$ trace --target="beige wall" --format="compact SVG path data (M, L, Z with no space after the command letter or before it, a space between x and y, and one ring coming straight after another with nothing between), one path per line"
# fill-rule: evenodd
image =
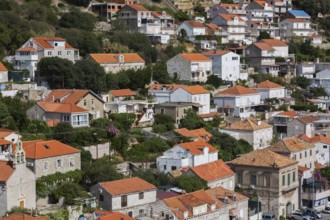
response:
M93 115L92 119L101 118L105 117L104 116L104 103L102 102L97 98L91 94L89 92L83 99L79 101L76 105L82 108L86 109L91 112L95 112L95 115ZM86 100L86 106L84 101L84 100ZM92 100L93 102L95 104L92 104ZM97 117L98 116L100 117Z

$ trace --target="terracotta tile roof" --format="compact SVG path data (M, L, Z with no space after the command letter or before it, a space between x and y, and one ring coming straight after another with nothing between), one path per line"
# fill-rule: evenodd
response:
M103 63L119 63L119 56L122 55L124 59L123 62L124 63L145 63L145 61L136 53L122 53L120 54L90 54L90 57L98 63L102 64Z
M251 118L252 117L248 118L235 122L229 126L224 129L227 130L246 130L251 131L270 128L273 126L259 119Z
M137 96L136 95L132 90L128 89L123 89L119 90L111 90L110 93L112 96L117 97L133 96Z
M60 121L61 120L56 119L52 119L47 121L47 125L50 127L56 127L57 125Z
M309 168L302 166L298 166L298 171L303 172L308 170L311 168Z
M1 169L0 176L0 181L2 182L6 182L8 180L15 170L11 165L10 163L12 162L8 161L1 161L0 159L0 171Z
M192 167L190 168L198 177L207 182L211 182L219 179L231 176L235 174L226 163L222 160L218 160L216 161L201 165Z
M40 37L35 37L31 39L33 40L37 43L42 47L46 49L53 49L54 47L49 43L47 42L50 41L64 41L66 40L62 38L52 37L54 38ZM70 44L66 43L65 44L65 48L73 48Z
M57 90L52 90L48 95L43 101L48 102L59 102L56 100L60 100L60 103L69 104L78 104L79 100L80 101L87 95L92 92L89 90L73 90L59 89L55 89ZM98 97L96 96L96 98L100 98Z
M254 45L263 51L274 51L274 48L270 45L266 43L253 43L253 45Z
M286 153L284 154L298 152L308 149L315 147L314 146L314 145L307 142L297 137L292 137L294 138L290 138L282 140L281 140L270 146L266 149L279 153Z
M0 71L7 72L5 71L9 71L8 70L1 61L0 63Z
M135 218L130 217L127 215L125 215L119 212L113 212L113 213L102 216L96 219L97 220L135 220Z
M205 28L205 27L204 23L203 23L199 21L185 21L186 23L192 27L199 28Z
M151 11L151 14L156 17L162 17L163 15L163 11ZM166 12L166 16L171 17L171 15Z
M203 86L197 85L193 85L191 86L185 86L182 88L188 92L193 95L200 94L206 94L210 92L202 87Z
M225 8L225 9L234 8L232 9L236 8L241 9L241 6L238 4L230 4L223 3L219 4L219 6Z
M262 6L266 5L266 2L262 0L256 0L255 2L260 5Z
M267 149L258 149L256 150L251 152L243 155L227 163L230 165L250 166L257 167L263 167L278 168L285 167L291 165L297 164L299 162L285 156L283 156L272 151Z
M299 138L311 143L319 143L319 142L323 143L330 144L330 138L322 136L315 136L311 138L310 138L305 134L303 134L299 136Z
M238 15L234 14L220 14L218 15L224 19L224 20L229 21L233 21L235 17L237 17L239 21L243 21Z
M253 94L260 94L254 90L238 85L239 86L234 86L222 91L217 93L217 95L222 96L237 96Z
M30 51L37 51L37 49L33 47L27 47L25 48L20 48L17 50L15 51L19 52Z
M222 56L232 51L222 50L209 50L202 53L207 56Z
M44 102L38 102L37 105L39 106L47 112L67 113L82 112L87 112L89 111L85 109L77 106L73 104L60 103Z
M208 28L212 29L213 30L217 30L221 27L217 26L219 25L213 24L204 23L204 25Z
M220 116L222 114L217 112L212 112L210 113L203 114L199 114L197 115L201 118L209 118L217 116Z
M17 132L6 128L0 128L0 138L4 138L11 134Z
M203 149L208 146L210 154L211 153L218 152L218 150L213 146L209 144L206 141L202 140L198 140L200 141L189 142L177 144L179 146L185 149L191 153L195 155L203 154Z
M248 200L248 197L245 196L230 190L226 189L222 187L218 186L219 187L216 187L206 190L207 195L214 201L216 201L216 207L218 208L224 205L227 205L221 199L227 198L228 205L229 204L234 204L237 202L241 201ZM233 198L235 195L236 199L234 202Z
M297 18L288 18L283 21L286 21L294 23L310 23L308 22L303 19Z
M156 186L145 181L137 177L132 177L134 178L130 178L112 181L99 183L107 192L114 196L119 195L137 192L144 191L152 190L156 190Z
M27 141L23 142L23 147L26 153L26 157L32 159L37 159L53 157L64 155L79 153L81 151L79 150L56 140L46 140L48 141L40 140L35 140L33 141Z
M299 115L296 111L287 111L283 112L277 115L286 116L287 116L293 119L294 118Z
M191 62L211 62L211 59L210 59L204 55L200 53L182 53L178 55L185 59Z
M130 4L132 5L127 5L127 6L132 8L133 9L137 11L150 11L141 5L139 4Z
M150 84L149 90L156 90L160 91L164 89L162 88L166 88L166 91L174 91L178 89L178 88L182 88L186 86L185 85L175 84L152 84L151 86Z
M0 145L7 145L12 144L12 142L4 139L0 139Z
M326 166L323 165L319 163L316 162L314 163L315 169L322 169L326 167Z
M253 88L260 89L270 89L285 88L285 87L275 83L268 80L264 81L260 83L255 86L251 87Z
M3 218L0 219L2 220L51 220L48 217L44 216L33 216L21 213L12 213L14 214L10 214L10 215Z
M192 130L188 130L187 128L182 128L180 129L176 129L175 132L176 132L183 136L195 138L198 138L198 140L204 140L209 141L211 139L212 135L212 134L206 131L205 128L196 129Z
M275 39L262 39L260 42L269 44L270 45L274 47L288 47L288 45L283 41Z
M297 119L305 124L313 123L315 121L319 119L314 116L310 115L307 116L303 116L297 117Z

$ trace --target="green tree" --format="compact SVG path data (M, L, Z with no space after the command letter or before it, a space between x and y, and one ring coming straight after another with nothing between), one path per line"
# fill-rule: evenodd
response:
M162 114L158 114L154 116L154 121L153 130L157 133L162 133L160 132L156 132L155 129L160 129L160 131L164 132L168 131L176 129L175 128L175 122L173 118L168 115ZM160 127L161 125L161 129ZM164 131L163 130L164 128Z
M272 39L270 35L267 31L260 31L259 36L257 38L258 42L259 41L263 39Z
M50 128L45 121L36 119L34 119L30 121L27 127L27 132L29 133L28 135L24 135L24 139L27 140L33 140L42 139L44 140L49 138L52 136L52 132Z
M133 173L133 175L138 177L152 184L157 186L166 185L170 185L174 183L173 179L164 173L150 169L144 170L142 170L142 169L138 171Z
M72 4L76 6L81 6L85 7L89 6L90 2L90 0L65 0L67 3Z
M296 85L302 88L302 89L306 89L310 86L311 80L305 77L300 76L298 77L292 78L291 83L292 84Z
M0 102L0 123L1 127L8 128L9 126L9 118L12 116L9 113L7 105L4 103Z
M184 21L189 20L189 15L187 13L180 10L174 14L174 17L176 21L180 22L180 23Z
M109 115L109 117L114 125L121 131L125 132L129 131L132 125L135 121L135 114L131 113L113 113Z
M59 200L60 198L64 197L65 199L65 203L69 205L75 204L75 199L80 197L81 193L83 189L82 188L79 184L71 182L66 182L61 184L60 184L55 191L54 194L55 199Z
M181 120L181 127L186 128L190 130L199 128L204 127L205 127L206 124L205 123L193 110L189 109L186 113L185 117Z
M207 187L206 182L202 180L196 176L185 175L181 175L181 176L175 179L176 185L180 188L186 190L187 193L192 192L203 189L207 189Z
M328 95L326 91L323 87L313 87L315 88L310 88L310 92L312 93L314 97L326 96Z
M97 20L96 17L89 13L83 12L78 11L80 10L72 10L72 11L63 15L59 21L59 25L62 27L67 28L76 28L81 29L87 31L93 31L94 28Z
M76 135L72 126L69 122L61 122L57 124L57 125L54 129L53 134L53 138L62 142L68 144L74 143L76 139Z
M208 77L206 83L209 84L213 85L216 89L217 88L221 85L223 84L222 79L215 75L211 75L209 76Z

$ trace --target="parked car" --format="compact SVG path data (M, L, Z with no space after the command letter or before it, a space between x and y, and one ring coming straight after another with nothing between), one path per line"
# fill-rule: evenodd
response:
M315 219L313 217L306 214L302 212L295 212L291 214L290 217L291 220L311 220Z
M324 207L326 208L322 211L325 213L330 214L330 207Z
M275 215L273 214L263 214L262 216L262 220L276 220Z
M311 216L315 218L316 219L321 219L322 217L322 216L321 212L313 208L307 208L305 212L306 214Z

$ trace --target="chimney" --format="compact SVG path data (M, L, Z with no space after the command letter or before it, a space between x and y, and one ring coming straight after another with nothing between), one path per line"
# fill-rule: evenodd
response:
M316 58L316 63L319 63L319 58Z

